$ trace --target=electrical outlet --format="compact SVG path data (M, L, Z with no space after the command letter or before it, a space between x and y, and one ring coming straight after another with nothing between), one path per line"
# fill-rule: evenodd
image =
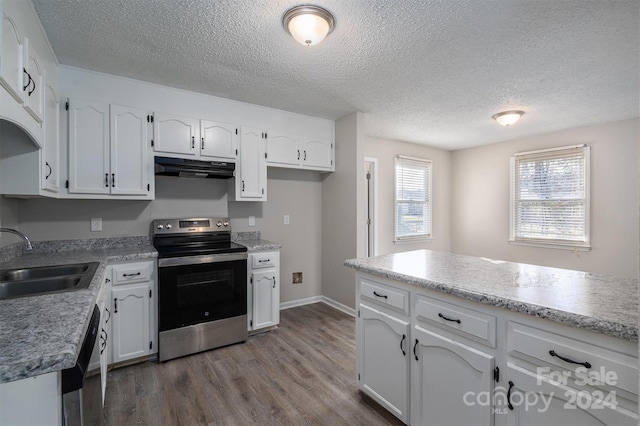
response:
M284 215L284 225L289 225L290 223L290 215Z
M301 284L303 281L303 273L301 272L294 272L292 275L292 283L295 284Z
M255 216L249 216L248 221L248 226L252 227L255 226Z
M102 218L91 218L91 225L90 225L92 233L93 232L97 232L102 231Z

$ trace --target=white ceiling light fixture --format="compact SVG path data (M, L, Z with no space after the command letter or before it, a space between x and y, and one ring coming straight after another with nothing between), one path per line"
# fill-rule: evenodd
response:
M286 31L291 34L295 40L304 45L311 46L320 43L327 35L333 31L335 21L333 15L325 9L317 6L309 5L301 5L288 10L284 15L283 20L283 25Z
M494 119L501 125L507 127L512 125L516 123L522 116L525 112L518 110L512 110L508 111L505 111L497 113L491 117Z

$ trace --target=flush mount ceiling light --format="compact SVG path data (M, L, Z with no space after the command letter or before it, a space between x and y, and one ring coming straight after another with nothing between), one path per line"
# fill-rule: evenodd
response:
M291 34L294 39L300 43L309 46L315 45L321 42L334 28L334 17L330 12L323 8L317 6L307 5L293 7L285 13L283 19L283 25L286 31Z
M524 112L519 110L512 110L508 111L505 111L497 113L491 117L494 119L501 125L507 127L512 125L516 123L520 119Z

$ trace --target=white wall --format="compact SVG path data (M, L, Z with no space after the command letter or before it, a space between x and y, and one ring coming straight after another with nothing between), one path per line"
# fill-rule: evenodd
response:
M322 229L322 197L321 174L314 171L268 168L268 202L229 202L229 215L232 219L232 227L234 231L260 231L263 239L270 240L282 244L280 259L280 302L293 301L321 295L322 277L321 273L322 257L321 249ZM303 272L303 283L293 285L292 272ZM248 216L256 216L256 226L251 228L248 224ZM290 225L284 225L284 215L290 215Z
M363 114L358 112L339 119L336 123L336 171L323 177L322 188L322 295L349 307L355 307L355 271L344 266L344 260L364 255L364 243L358 244L358 225L364 223L362 219L363 201L362 186L358 177L363 175L364 143Z
M195 179L159 176L156 179L156 201L96 200L62 200L43 198L18 200L18 213L21 227L32 240L36 241L134 236L150 236L150 223L154 219L182 217L213 216L227 217L227 180ZM103 219L103 232L90 232L90 220L95 216Z
M378 255L421 249L427 249L450 252L450 191L451 152L416 144L370 137L365 137L364 156L378 159L378 218L377 222L378 236ZM395 159L396 155L402 155L431 160L433 167L432 181L433 203L433 239L426 241L394 244L394 191Z
M639 225L638 206L638 119L584 127L470 149L452 152L452 161L451 250L456 253L601 273L638 278ZM517 246L508 244L509 230L509 159L512 153L582 143L591 146L591 251L585 252Z
M18 205L17 200L0 197L0 227L14 228L15 229L21 230L18 220ZM7 233L0 233L0 247L4 247L22 241L22 239L14 235Z
M321 176L320 172L268 168L268 202L229 202L227 192L229 180L175 178L160 176L156 177L156 199L152 201L98 200L72 200L36 199L0 201L0 220L12 223L12 217L19 218L20 227L35 241L66 239L150 235L150 224L153 219L187 216L231 216L233 231L261 231L264 238L281 243L281 302L321 295ZM70 97L149 109L150 112L158 111L270 129L296 129L305 134L334 139L334 121L306 116L118 77L61 66L59 74L59 90L62 98ZM90 232L91 217L103 218L103 232ZM291 281L291 272L303 272L303 283L294 286ZM283 226L283 214L290 214L291 225ZM256 227L248 227L249 215L256 216ZM63 125L62 140L66 139L66 118L62 117ZM18 241L9 236L9 244Z
M6 198L3 195L0 199L0 227L5 227L19 229L18 216L18 203L16 199ZM0 247L4 247L21 241L20 237L7 233L0 233ZM3 133L2 128L4 120L0 120L0 138L2 138L4 133ZM2 143L0 141L0 147L2 147Z

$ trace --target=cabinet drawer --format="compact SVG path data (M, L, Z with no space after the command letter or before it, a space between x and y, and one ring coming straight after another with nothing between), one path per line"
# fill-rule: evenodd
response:
M409 293L407 291L376 282L365 279L360 279L360 292L361 296L373 300L381 305L390 307L400 311L408 315L409 311L408 309Z
M113 268L113 285L119 285L138 282L148 281L150 280L153 262L137 262L139 263L134 263L119 265L115 265Z
M598 338L594 332L594 339L590 342L583 341L509 321L507 331L507 350L509 355L528 361L534 365L544 367L530 367L545 375L550 375L557 378L567 377L571 382L573 386L589 385L611 389L620 389L638 395L638 375L637 358L609 349L594 345ZM568 361L578 362L588 364L577 364Z
M428 297L419 294L416 299L416 313L418 320L426 321L429 323L487 345L494 347L496 346L496 317L464 307Z
M277 262L276 255L270 252L268 253L257 253L251 254L251 268L254 269L274 267L276 266L276 260Z

